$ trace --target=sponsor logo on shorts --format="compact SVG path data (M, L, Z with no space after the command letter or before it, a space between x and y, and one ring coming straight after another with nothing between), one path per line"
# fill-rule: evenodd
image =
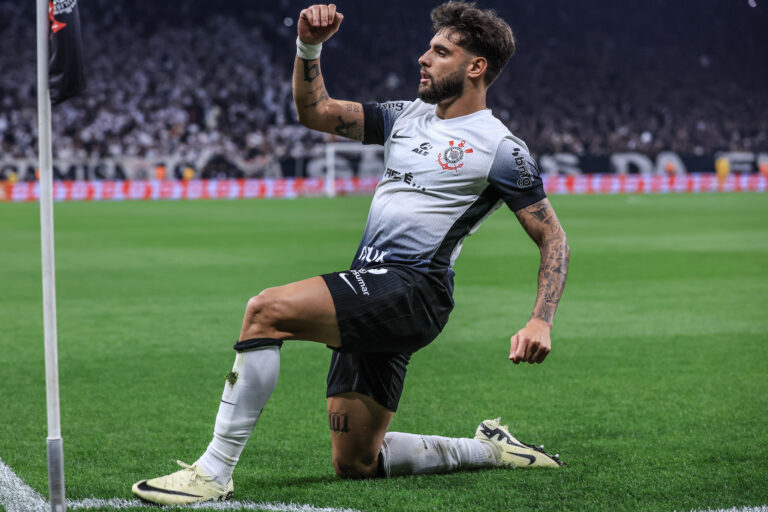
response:
M347 273L340 273L339 276L353 291L356 295L357 293L357 292L352 284L348 279L347 277Z
M348 272L343 272L338 274L341 279L350 287L355 294L359 294L353 283L358 285L360 290L363 295L370 296L370 293L368 287L363 278L362 275L367 274L380 275L385 274L389 271L386 269L361 269L357 270L351 270ZM349 279L350 274L354 281Z
M362 249L358 260L370 263L383 263L385 256L389 254L389 251L381 251L365 245Z

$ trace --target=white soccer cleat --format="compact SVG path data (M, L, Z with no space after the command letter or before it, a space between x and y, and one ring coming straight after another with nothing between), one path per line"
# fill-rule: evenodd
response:
M218 502L230 500L233 494L233 480L229 480L226 485L219 484L203 471L201 467L196 463L190 466L180 461L176 462L185 469L168 475L148 480L139 481L132 486L133 494L143 500L160 505L179 505L206 502Z
M564 465L557 455L550 455L543 450L543 445L539 447L521 442L511 435L507 426L500 424L500 418L492 420L485 420L478 427L474 438L492 446L497 458L497 462L500 467L526 468L531 467L559 467Z

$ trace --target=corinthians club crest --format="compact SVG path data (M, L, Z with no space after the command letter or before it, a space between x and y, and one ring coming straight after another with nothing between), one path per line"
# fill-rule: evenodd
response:
M440 153L438 155L437 161L443 170L452 170L458 173L458 171L464 164L462 161L465 155L465 154L474 152L472 148L465 148L466 141L462 140L458 145L454 145L454 141L450 140L449 143L449 147Z

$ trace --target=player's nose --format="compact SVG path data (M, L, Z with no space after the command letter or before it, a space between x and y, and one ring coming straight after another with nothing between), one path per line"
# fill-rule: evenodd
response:
M424 67L428 67L429 65L429 50L423 54L419 57L418 62L420 66Z

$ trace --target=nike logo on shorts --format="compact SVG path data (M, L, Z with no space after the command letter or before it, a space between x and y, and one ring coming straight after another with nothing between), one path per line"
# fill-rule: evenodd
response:
M347 278L347 274L345 273L338 273L339 277L352 289L355 294L357 294L357 292L352 284Z

